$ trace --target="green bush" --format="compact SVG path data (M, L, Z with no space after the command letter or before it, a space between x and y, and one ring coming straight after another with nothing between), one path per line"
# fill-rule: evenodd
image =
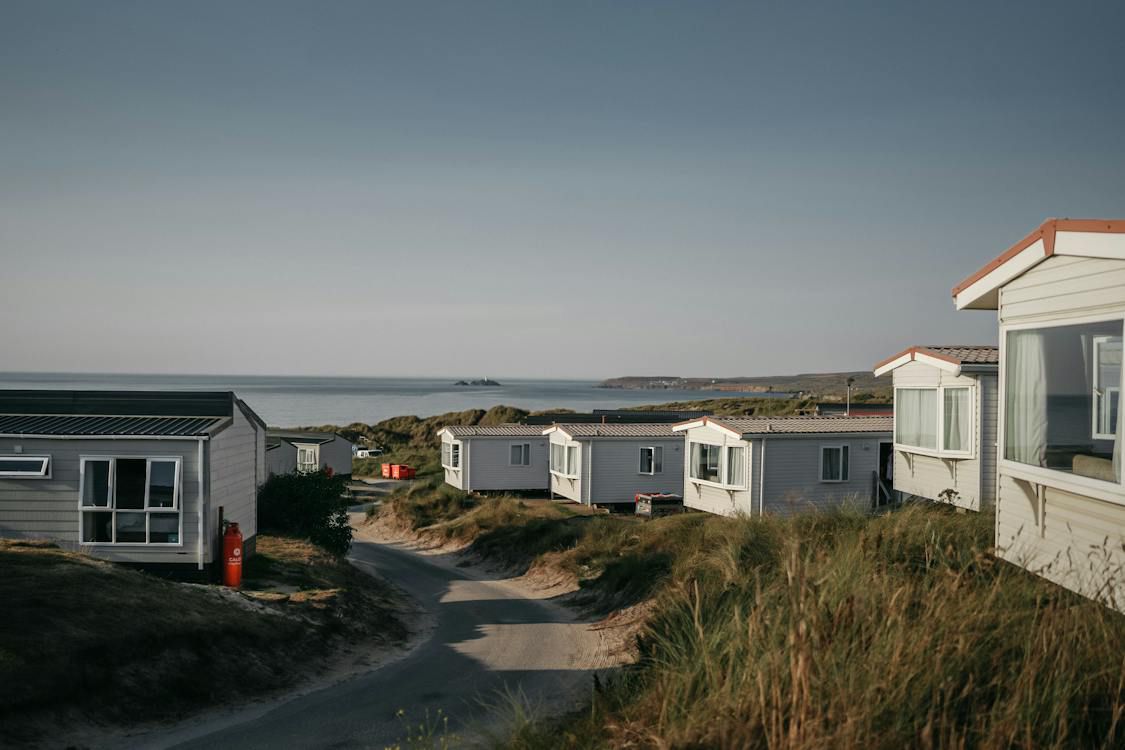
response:
M330 476L326 471L307 474L295 473L271 476L258 492L259 520L262 530L307 539L334 554L342 556L349 551L352 539L352 530L348 521L346 492L347 480L340 475Z

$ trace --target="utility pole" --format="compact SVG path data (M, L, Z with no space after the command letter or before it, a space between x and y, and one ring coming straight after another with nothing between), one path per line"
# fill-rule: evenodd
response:
M852 387L855 381L854 377L849 376L846 381L847 389L846 411L845 414L846 416L850 416L850 396Z

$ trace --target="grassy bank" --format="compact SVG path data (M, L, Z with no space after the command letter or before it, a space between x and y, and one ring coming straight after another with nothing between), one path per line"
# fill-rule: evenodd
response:
M918 505L875 519L853 514L808 515L785 519L725 519L697 513L645 523L609 516L574 516L563 508L535 507L509 498L467 502L444 490L398 497L386 511L425 533L467 539L476 551L520 566L548 566L573 576L601 609L653 598L655 609L639 640L640 663L601 688L589 709L558 724L527 723L508 741L511 747L976 747L1119 747L1125 740L1125 618L989 556L992 518Z
M175 717L204 706L236 700L289 685L323 665L341 643L363 638L378 642L402 639L407 632L392 612L392 594L383 584L304 542L259 536L258 554L246 563L245 596L209 586L175 583L49 546L0 541L0 702L0 718L6 741L34 741L42 729L75 720L109 724L127 724Z

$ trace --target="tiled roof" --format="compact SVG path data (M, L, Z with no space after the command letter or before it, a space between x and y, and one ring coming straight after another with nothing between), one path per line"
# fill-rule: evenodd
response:
M706 422L718 424L742 435L779 434L883 433L890 433L893 429L893 417L889 416L792 416L794 417L706 418Z
M920 345L910 347L879 362L873 368L875 375L880 376L910 362L915 361L921 356L927 364L940 367L945 363L954 370L963 366L991 368L999 364L999 347L992 345Z
M943 346L925 345L917 348L955 360L961 364L999 364L999 346Z
M582 423L578 424L560 424L556 426L567 434L574 438L617 437L655 438L660 437L677 437L679 433L674 432L672 423L629 423L611 424Z
M483 426L476 425L472 426L458 425L448 426L442 429L449 432L453 437L502 437L541 436L544 428L536 425L510 424Z
M209 435L212 430L229 419L225 417L176 417L57 415L0 415L0 435L37 436L147 436L196 437Z

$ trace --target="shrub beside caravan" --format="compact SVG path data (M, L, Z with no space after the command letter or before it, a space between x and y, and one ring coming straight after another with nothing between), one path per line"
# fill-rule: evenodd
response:
M1119 412L1123 384L1122 343L1125 320L1125 220L1049 220L952 290L956 308L998 312L1000 353L996 519L996 554L1067 588L1125 610L1125 487L1122 468L1123 425Z
M892 418L883 416L851 417L798 417L724 418L708 417L679 424L672 428L685 439L686 467L684 482L684 506L722 515L789 514L810 509L825 509L849 505L868 509L888 504L892 499L889 474L892 457Z
M874 366L876 377L893 374L895 420L893 486L895 491L976 511L992 506L995 497L997 404L999 348L995 346L914 346Z

